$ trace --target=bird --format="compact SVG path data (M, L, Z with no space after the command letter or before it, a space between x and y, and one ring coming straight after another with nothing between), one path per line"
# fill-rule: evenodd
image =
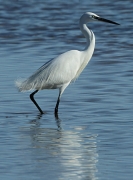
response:
M87 23L95 21L100 21L110 23L117 25L119 25L119 24L113 21L105 19L91 12L86 12L80 17L79 24L80 29L86 39L86 45L84 49L80 51L78 50L70 50L66 52L61 54L55 58L47 62L36 71L30 77L23 81L18 80L16 81L16 85L20 92L27 91L33 91L30 95L31 100L35 105L41 114L43 114L44 113L36 101L35 102L34 96L38 91L46 89L59 89L59 93L54 111L55 117L58 116L58 110L61 97L61 96L68 85L76 80L83 70L87 65L91 58L93 54L95 46L95 36L93 32L93 31L88 28Z

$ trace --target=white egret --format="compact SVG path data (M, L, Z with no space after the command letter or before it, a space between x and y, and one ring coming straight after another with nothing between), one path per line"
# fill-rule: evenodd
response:
M35 90L34 92L30 94L30 98L35 105L37 107L41 114L43 114L42 110L37 103L34 98L34 96L39 90L48 89L59 89L59 94L55 108L55 116L58 116L58 108L60 101L61 96L67 86L77 78L86 66L90 60L92 56L94 50L95 44L95 37L93 32L89 29L88 28L86 24L89 22L94 21L101 21L114 24L119 25L118 23L102 18L99 16L95 14L90 12L87 12L81 16L79 23L80 28L87 41L87 43L85 49L81 51L75 50L71 50L66 52L51 60L46 63L36 71L36 72L23 82L17 81L16 84L20 92L21 91Z

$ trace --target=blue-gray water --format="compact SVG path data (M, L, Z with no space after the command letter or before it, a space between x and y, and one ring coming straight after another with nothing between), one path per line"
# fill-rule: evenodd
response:
M133 26L132 14L133 5L132 0L121 1L93 0L85 0L81 1L77 0L58 1L52 0L47 1L37 0L22 1L20 0L0 0L0 84L1 82L0 92L0 179L5 180L30 180L28 179L37 180L49 179L56 180L113 180L132 180L133 174L133 57L133 34L132 30ZM79 78L65 90L61 99L59 110L59 120L55 119L53 114L58 94L58 90L46 90L38 92L35 97L37 101L46 114L40 116L38 111L29 98L29 93L19 93L14 85L14 81L20 77L25 78L30 75L47 61L63 52L72 49L83 49L85 45L85 39L81 33L78 24L80 16L86 11L91 11L103 17L122 24L119 26L97 22L91 23L88 26L94 31L96 38L96 46L94 54L90 62Z

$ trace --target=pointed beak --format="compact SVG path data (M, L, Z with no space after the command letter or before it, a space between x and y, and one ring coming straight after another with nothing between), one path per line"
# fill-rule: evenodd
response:
M100 21L109 23L119 25L121 25L117 23L110 20L105 19L100 17L96 17L94 18Z

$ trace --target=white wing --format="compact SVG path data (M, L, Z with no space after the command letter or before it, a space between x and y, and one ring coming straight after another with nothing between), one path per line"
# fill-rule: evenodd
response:
M16 82L16 84L20 91L24 91L36 89L38 90L45 89L53 89L61 87L64 84L72 81L77 77L76 75L80 68L81 64L81 52L76 50L72 50L58 56L58 57L52 60L51 60L46 63L41 67L31 76L23 82Z

